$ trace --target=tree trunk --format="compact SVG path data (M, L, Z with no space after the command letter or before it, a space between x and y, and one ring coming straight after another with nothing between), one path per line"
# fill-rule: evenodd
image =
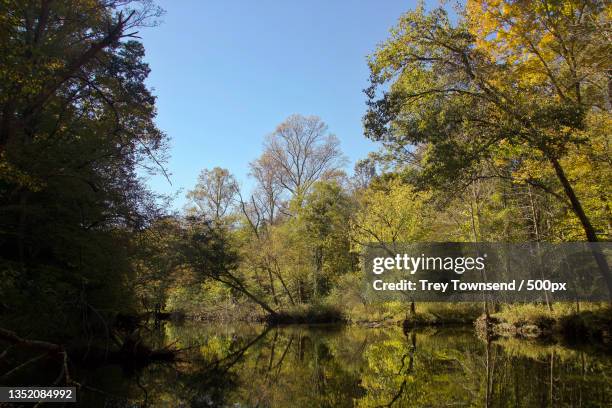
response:
M225 280L218 277L212 277L212 278L233 288L244 294L261 307L267 312L271 315L277 315L277 312L270 307L267 303L261 300L254 295L241 283L237 279L232 276L230 276L231 281Z
M269 267L266 268L268 273L270 284L272 297L273 297L274 304L277 306L279 305L275 289L273 277L271 271Z
M566 176L564 171L558 160L554 157L549 157L550 161L563 188L565 193L571 204L573 211L579 219L583 227L588 242L598 242L598 239L595 230L585 212L574 190ZM610 268L604 255L599 248L592 246L591 251L595 260L606 283L608 290L610 301L612 301L612 273L610 272Z

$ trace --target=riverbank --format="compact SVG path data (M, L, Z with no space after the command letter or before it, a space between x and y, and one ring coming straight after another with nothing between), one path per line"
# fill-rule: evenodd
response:
M224 313L205 314L186 316L190 320L216 322L251 322L264 323L269 326L300 324L310 325L331 324L351 325L369 328L400 326L406 331L421 327L460 326L473 327L480 337L511 338L527 340L537 339L552 342L575 343L595 343L609 347L612 342L612 312L606 304L582 304L578 309L575 304L561 303L552 305L550 309L545 305L528 304L512 305L496 305L488 322L485 321L482 303L462 303L458 304L432 303L418 304L413 311L408 303L389 303L377 305L366 305L348 310L344 310L336 305L323 304L313 305L299 305L282 309L273 315L254 313L252 308L240 307L225 309Z
M501 312L491 314L488 320L483 314L474 322L474 326L479 336L483 337L506 338L513 338L529 340L559 341L572 344L581 343L598 344L612 350L612 311L608 305L590 304L583 306L582 310L576 310L573 305L565 304L556 304L550 309L542 305L506 305Z
M339 323L353 325L361 325L371 327L394 326L401 326L407 322L412 326L423 326L456 325L460 324L471 325L482 312L482 305L474 303L451 304L443 303L429 303L419 304L413 311L410 305L402 302L388 302L380 304L362 305L351 308L344 308L338 305L324 303L295 305L279 309L275 314L255 313L252 306L248 304L234 304L228 307L218 308L211 311L183 312L189 320L216 322L262 322L270 325L283 324L320 324Z

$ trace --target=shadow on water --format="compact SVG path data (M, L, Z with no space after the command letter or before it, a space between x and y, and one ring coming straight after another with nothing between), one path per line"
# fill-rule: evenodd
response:
M487 343L476 338L471 329L445 328L412 331L404 334L400 328L318 327L289 326L269 329L255 325L234 325L186 324L178 326L168 323L160 328L154 340L162 344L174 343L184 351L178 361L171 364L155 364L128 373L115 365L79 373L91 389L82 393L80 405L90 407L136 407L140 406L187 407L427 407L449 406L470 407L599 407L612 405L612 356L595 351L573 350L556 345L542 345L516 340L507 340Z

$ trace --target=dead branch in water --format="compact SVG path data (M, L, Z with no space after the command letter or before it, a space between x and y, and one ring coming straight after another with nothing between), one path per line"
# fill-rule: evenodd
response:
M54 384L57 385L63 377L66 385L71 384L80 385L72 380L71 380L68 368L68 355L64 348L64 346L45 341L25 339L14 332L6 329L0 328L0 339L8 342L15 346L45 351L45 352L21 364L2 375L1 379L4 380L25 367L49 356L56 355L62 356L62 360L61 371Z

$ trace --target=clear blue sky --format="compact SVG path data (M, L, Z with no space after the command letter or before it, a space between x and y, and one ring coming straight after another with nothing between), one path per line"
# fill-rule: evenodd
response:
M183 188L174 203L175 208L181 208L185 202L184 193L194 186L200 170L217 166L228 168L248 191L253 184L248 178L248 163L260 155L264 137L290 114L319 115L328 125L330 131L340 139L342 149L349 160L346 171L351 172L354 162L378 147L363 136L361 117L365 111L365 96L361 91L369 84L366 57L388 36L388 32L403 12L415 7L417 0L269 0L187 1L168 0L156 2L167 11L160 26L142 30L141 34L146 50L146 59L152 70L148 82L157 97L158 114L157 125L171 137L170 159L167 164L173 186L161 177L153 177L148 182L154 191L171 194Z

